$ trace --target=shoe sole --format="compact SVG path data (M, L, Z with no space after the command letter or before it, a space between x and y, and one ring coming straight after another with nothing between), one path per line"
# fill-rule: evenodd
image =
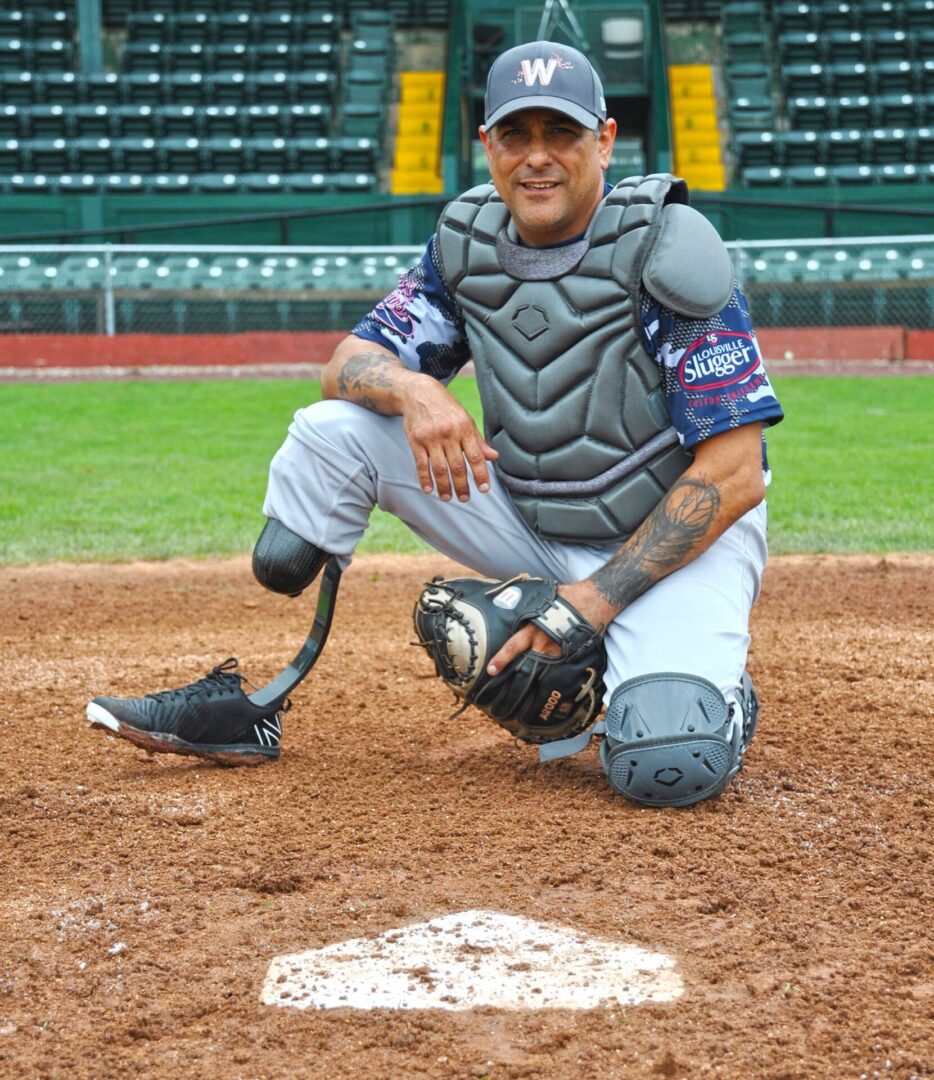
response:
M101 706L91 701L87 707L87 717L91 728L100 728L150 752L157 753L170 753L183 756L193 756L231 767L264 764L278 759L280 755L279 747L262 747L251 744L205 744L191 743L170 734L145 731L118 719Z

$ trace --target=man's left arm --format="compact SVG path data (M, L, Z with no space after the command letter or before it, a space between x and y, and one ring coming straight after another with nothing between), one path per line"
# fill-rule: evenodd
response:
M695 446L693 461L633 534L608 561L587 579L559 587L559 593L596 627L605 626L658 581L700 556L736 521L763 500L765 491L762 470L762 423L752 422L711 437ZM529 649L549 655L559 651L553 641L536 627L526 623L491 660L487 670L493 675L517 656Z

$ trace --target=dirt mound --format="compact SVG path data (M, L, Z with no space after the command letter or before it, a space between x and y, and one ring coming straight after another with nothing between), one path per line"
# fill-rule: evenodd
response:
M285 601L255 586L246 561L0 568L0 638L4 660L2 794L4 842L0 978L0 1075L100 1077L601 1077L918 1077L934 1075L931 878L934 560L925 557L775 559L756 610L750 667L763 700L762 719L742 774L721 798L686 811L660 812L634 807L609 791L594 749L548 767L473 710L450 722L451 699L411 640L410 607L423 580L454 565L432 556L360 558L345 577L331 641L287 718L280 764L232 771L184 758L154 757L84 726L84 703L96 693L140 694L192 680L232 653L257 684L273 676L303 640L312 614L311 600ZM676 1002L584 1011L298 1011L261 1005L260 991L270 959L468 909L501 910L664 952L675 959L686 991Z

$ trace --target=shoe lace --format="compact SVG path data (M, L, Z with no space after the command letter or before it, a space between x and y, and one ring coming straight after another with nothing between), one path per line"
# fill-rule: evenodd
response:
M245 677L233 671L238 665L238 659L230 657L216 666L203 678L191 684L175 689L146 695L161 704L179 700L186 701L196 698L205 697L209 698L215 694L226 692L244 682L251 685Z
M251 689L257 689L246 677L234 670L238 665L238 658L230 657L214 667L206 676L191 684L177 689L150 694L146 696L160 703L182 700L186 702L191 699L205 697L209 698L215 694L226 692L245 683ZM291 709L292 703L290 698L285 698L278 708L283 714Z

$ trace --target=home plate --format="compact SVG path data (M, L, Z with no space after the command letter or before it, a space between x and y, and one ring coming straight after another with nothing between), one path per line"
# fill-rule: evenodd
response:
M572 1009L671 1001L683 994L683 984L669 956L607 939L589 936L568 928L493 911L469 910L387 932L377 937L352 939L311 951L276 957L271 961L261 994L263 1004L295 1008L418 1009L462 1010L485 1006L511 1010L553 1008Z

